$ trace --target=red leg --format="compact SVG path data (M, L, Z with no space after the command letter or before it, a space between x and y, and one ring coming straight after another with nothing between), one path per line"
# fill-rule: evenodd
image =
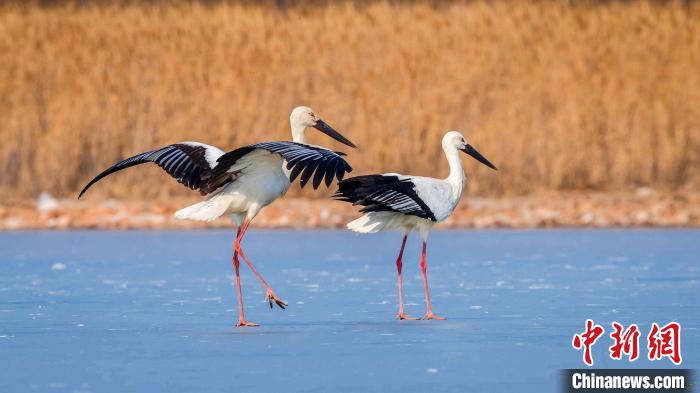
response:
M415 320L416 318L411 317L405 314L404 309L403 303L402 286L402 258L405 246L407 239L407 234L404 234L403 238L402 243L398 257L396 261L396 265L398 274L398 285L399 307L399 311L397 315L397 319L402 320L406 319L409 320Z
M241 247L240 243L251 221L245 218L242 226L239 231L234 247L236 251L244 260L244 261L266 289L266 299L269 303L271 309L273 306L273 301L282 309L286 308L287 304L278 297L272 290L263 278L257 271L250 261L245 255Z
M442 317L437 316L432 313L428 287L427 273L426 254L427 242L424 241L423 243L420 266L422 271L423 280L427 307L427 311L425 315L422 319L427 320L432 319L443 320L447 319Z
M244 310L242 298L242 290L239 273L239 268L240 264L238 258L238 252L234 250L233 261L235 275L238 297L238 302L239 320L236 326L238 327L249 326L259 326L256 324L252 323L245 320ZM238 232L240 235L240 228Z

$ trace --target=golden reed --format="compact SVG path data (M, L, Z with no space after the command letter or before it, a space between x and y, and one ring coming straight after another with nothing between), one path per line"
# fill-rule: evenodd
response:
M452 128L463 131L471 143L501 168L497 174L465 157L470 182L468 192L483 195L510 195L562 189L631 190L642 185L677 191L700 185L700 2L605 2L549 1L379 2L297 3L280 8L273 3L121 3L26 5L4 2L0 11L0 196L32 197L44 189L60 196L73 196L87 180L119 158L180 140L198 140L228 149L255 141L289 139L288 114L294 105L307 104L361 147L353 152L312 131L311 142L346 150L357 174L373 171L396 171L435 176L445 175L448 169L439 146L441 135ZM187 191L153 167L119 173L91 190L91 195L140 198L184 195Z

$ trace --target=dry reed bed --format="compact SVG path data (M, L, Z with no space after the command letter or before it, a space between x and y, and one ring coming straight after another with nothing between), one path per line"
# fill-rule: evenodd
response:
M362 148L349 156L358 173L373 171L407 171L427 175L444 175L448 169L438 145L443 131L462 129L473 144L502 169L496 174L470 160L465 166L471 177L468 192L480 195L509 195L560 189L629 190L646 185L669 190L690 189L700 184L700 2L607 2L595 5L561 2L469 2L453 3L336 3L318 6L303 4L284 9L244 3L94 6L89 7L0 5L0 196L33 197L44 189L60 196L72 195L97 171L130 154L180 140L201 140L227 148L254 141L289 138L287 114L294 105L308 104ZM183 196L187 191L161 177L157 169L141 169L115 176L94 189L91 197L137 198ZM312 142L347 151L323 136L311 135Z

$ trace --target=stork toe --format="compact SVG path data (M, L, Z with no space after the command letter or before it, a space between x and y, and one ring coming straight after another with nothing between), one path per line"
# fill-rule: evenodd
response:
M285 308L289 305L288 304L279 298L275 293L268 289L266 289L266 299L268 302L271 309L273 308L273 302L279 307L282 309L287 309Z
M260 325L255 323L249 322L243 319L240 319L238 323L237 322L236 327L257 327Z
M432 313L433 312L428 312L420 319L423 320L447 320L447 318L438 316Z

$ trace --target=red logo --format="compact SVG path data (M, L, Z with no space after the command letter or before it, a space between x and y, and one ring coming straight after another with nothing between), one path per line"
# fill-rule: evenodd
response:
M635 361L639 355L639 339L640 333L636 324L631 325L623 332L623 325L613 321L612 326L614 330L609 336L614 340L614 344L609 347L610 357L617 360L621 359L623 354L627 355L630 362Z
M574 335L572 343L573 348L579 350L584 347L583 361L589 366L593 366L593 361L591 352L591 348L604 332L604 328L599 325L595 325L591 319L586 319L586 329L584 332Z
M660 328L657 323L653 323L651 330L647 338L649 351L648 356L649 360L659 360L667 356L674 364L679 365L682 361L680 350L680 335L681 325L675 322L672 322Z
M652 323L650 332L647 337L648 359L652 361L660 360L666 357L678 366L682 363L680 347L680 341L681 325L675 321L661 327L656 323ZM612 322L613 331L608 335L614 342L609 348L610 359L619 360L626 356L629 362L634 362L639 356L639 339L641 332L636 324L631 324L626 328L617 322ZM577 350L583 349L583 359L586 365L593 366L592 347L606 330L600 325L596 325L591 319L587 319L585 325L585 331L575 334L572 341L572 347Z

